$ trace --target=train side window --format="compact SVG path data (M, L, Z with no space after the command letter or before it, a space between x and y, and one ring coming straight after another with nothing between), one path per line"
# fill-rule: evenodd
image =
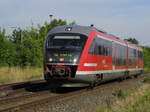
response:
M135 52L137 52L135 48L133 52L134 52L134 57L137 57L137 53Z
M116 65L121 66L127 65L126 64L126 46L120 45L121 44L116 44Z
M98 48L98 44L99 43L95 42L94 49L94 54L98 54L98 50L99 52Z
M140 58L143 59L143 52L140 52L141 54Z
M103 48L100 44L98 47L98 51L100 55L101 54L103 50Z
M138 58L142 58L140 56L140 51L138 51Z
M96 54L97 48L95 47L97 47L96 43L97 45L96 40L95 38L93 41L90 49L89 54Z
M94 39L90 49L89 54L103 55L106 56L112 56L112 45L111 41L106 40L99 37L95 37L95 39Z
M137 58L136 49L131 48L130 47L128 51L128 55L129 61L128 62L130 66L135 66L137 64L136 59Z
M143 52L142 51L138 51L138 57L139 59L143 59Z

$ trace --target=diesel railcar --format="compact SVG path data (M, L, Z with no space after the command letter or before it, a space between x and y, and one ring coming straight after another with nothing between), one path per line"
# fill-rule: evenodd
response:
M67 87L74 87L83 86L89 84L93 84L118 78L124 78L130 76L136 76L142 73L143 69L143 52L141 47L135 45L119 39L115 36L109 34L103 31L99 30L92 26L65 25L67 26L54 27L49 33L45 41L44 66L44 76L45 80L56 83L58 83L62 86Z

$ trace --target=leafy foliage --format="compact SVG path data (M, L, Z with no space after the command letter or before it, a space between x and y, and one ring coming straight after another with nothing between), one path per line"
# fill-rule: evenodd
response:
M143 46L144 58L144 63L145 67L146 67L150 68L150 47L148 46Z
M146 83L150 83L150 77L145 77L143 81Z
M119 88L119 89L116 90L116 96L119 98L124 98L128 96L128 94L126 92Z
M129 39L125 39L123 40L133 43L131 44L135 44L138 45L139 43L139 41L137 39L133 38L127 38Z
M38 27L36 28L32 27L29 29L23 29L17 28L19 29L14 29L12 35L8 36L6 35L5 30L0 28L0 66L19 66L23 67L28 66L42 66L43 55L43 51L44 41L47 34L52 28L58 26L67 25L67 22L63 20L59 19L60 20L55 19L50 22L52 23L44 22L46 23L42 26L38 25ZM76 23L74 22L70 23L72 24Z

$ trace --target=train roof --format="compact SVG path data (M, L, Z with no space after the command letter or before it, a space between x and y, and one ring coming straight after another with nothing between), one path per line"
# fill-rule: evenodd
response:
M142 48L139 46L126 41L122 40L117 37L106 33L107 34L100 33L101 36L105 38L113 41L122 45L127 46L134 49L138 49L138 50L142 51Z
M95 27L87 26L73 25L66 25L64 26L59 26L52 29L49 33L49 34L62 33L78 33L88 36L91 31L93 30L97 30L98 31ZM101 32L103 32L102 30Z
M106 32L98 29L92 26L87 26L73 25L65 25L63 26L59 26L52 29L48 34L49 35L55 34L58 33L77 33L82 34L88 36L89 34L92 30L95 31L99 32L101 34L106 38L108 38L112 40L116 41L125 45L128 45L129 47L137 49L142 50L142 48L138 46L125 41L118 39L120 38L111 34L109 34Z

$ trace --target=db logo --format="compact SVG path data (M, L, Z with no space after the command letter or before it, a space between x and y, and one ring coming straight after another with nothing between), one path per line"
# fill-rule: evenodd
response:
M60 62L64 61L64 58L59 58L59 61L62 61Z
M106 64L106 60L102 60L102 64Z

